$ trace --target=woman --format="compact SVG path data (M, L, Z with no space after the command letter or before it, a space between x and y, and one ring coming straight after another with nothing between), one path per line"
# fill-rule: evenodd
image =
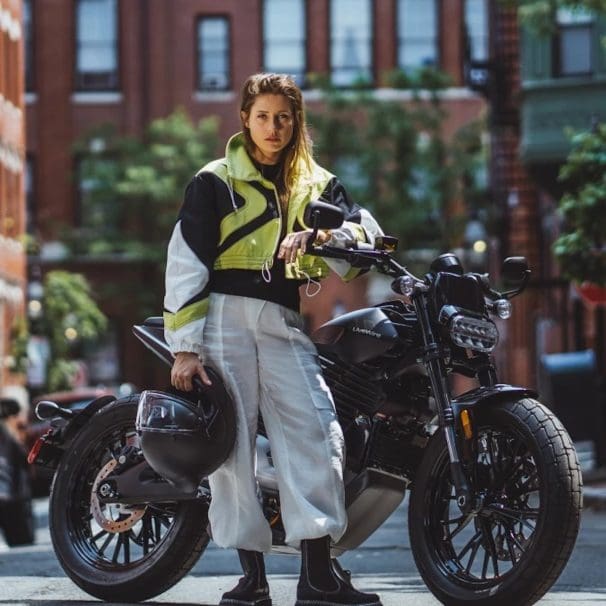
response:
M225 157L209 163L190 182L168 249L165 306L166 338L176 358L170 379L176 389L190 391L194 374L209 384L203 362L219 371L234 401L238 417L236 446L228 459L209 479L212 495L209 517L214 542L223 547L236 547L245 573L236 587L223 595L221 604L266 606L271 604L262 555L271 549L271 530L259 503L255 478L255 441L258 413L262 413L276 469L286 541L302 548L302 568L297 590L297 604L380 604L378 596L356 591L330 564L330 542L340 539L347 525L343 484L343 435L337 420L332 397L321 376L314 345L304 333L299 308L299 286L324 277L329 270L323 259L303 254L312 231L303 224L303 214L308 201L319 199L341 206L348 220L337 231L320 231L316 242L343 246L354 241L373 242L380 229L369 214L352 204L336 177L313 162L300 90L289 76L275 74L255 74L243 86L240 115L243 130L228 141ZM346 280L355 274L335 266Z

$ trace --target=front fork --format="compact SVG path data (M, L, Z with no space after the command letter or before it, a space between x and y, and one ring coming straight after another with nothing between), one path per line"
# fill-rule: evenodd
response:
M442 352L435 338L427 309L427 301L425 293L419 293L412 299L421 326L424 343L424 353L423 362L429 376L438 414L439 426L445 437L450 463L451 475L455 489L457 504L463 513L468 513L474 508L474 501L472 492L463 469L459 451L455 425L455 417L451 402L450 388L447 381L447 375Z

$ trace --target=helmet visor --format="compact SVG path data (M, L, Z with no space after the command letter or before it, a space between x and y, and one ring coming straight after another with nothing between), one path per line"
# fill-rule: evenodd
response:
M202 421L195 410L195 406L186 400L174 395L156 391L148 390L142 392L139 399L136 423L137 431L174 433L192 433L200 429Z

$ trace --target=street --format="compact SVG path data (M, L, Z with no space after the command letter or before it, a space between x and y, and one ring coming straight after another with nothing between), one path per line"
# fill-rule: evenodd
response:
M87 606L99 602L79 589L64 574L53 553L47 526L47 500L41 499L34 502L38 525L36 545L9 549L0 539L0 604L19 606L57 606L68 603L74 606ZM405 604L428 606L440 604L425 587L415 567L408 540L406 525L406 506L404 505L359 549L340 558L342 565L352 570L356 583L361 589L380 592L385 606L401 606ZM587 510L583 514L581 530L577 544L569 564L554 587L539 603L548 606L593 606L606 603L606 514ZM233 586L241 573L235 552L215 548L212 543L190 574L175 587L147 603L188 606L193 604L209 606L218 604L221 594ZM274 606L290 606L294 605L299 561L297 557L272 555L266 558Z

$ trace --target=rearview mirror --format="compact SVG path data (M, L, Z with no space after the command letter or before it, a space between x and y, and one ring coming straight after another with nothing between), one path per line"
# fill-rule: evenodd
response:
M514 285L513 289L500 293L506 298L510 298L519 294L525 289L530 277L531 272L525 257L508 257L503 261L502 268L502 275L504 282Z
M303 219L306 227L312 229L332 229L340 227L342 225L344 218L343 212L337 207L331 204L319 201L311 201L306 206Z
M19 403L15 400L11 398L0 398L0 419L5 419L12 416L16 415L20 412L20 408Z
M503 261L502 268L502 276L504 281L515 284L516 283L520 283L526 276L529 270L527 261L525 257L508 257Z

